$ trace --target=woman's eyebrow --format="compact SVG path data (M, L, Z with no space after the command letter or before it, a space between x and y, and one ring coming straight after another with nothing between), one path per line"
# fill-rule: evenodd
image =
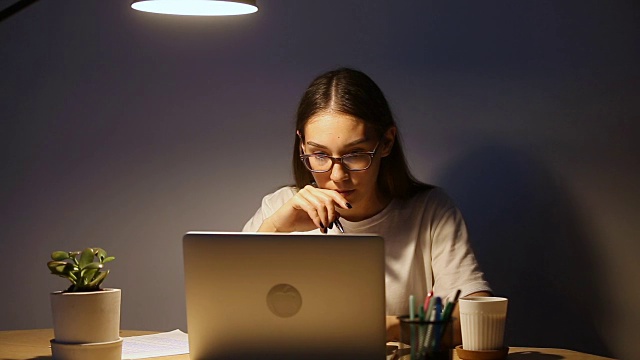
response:
M368 141L368 139L366 138L361 138L356 140L355 140L345 145L345 147L350 147L364 143ZM306 143L307 145L323 149L328 149L328 147L324 145L319 144L312 141L307 141Z

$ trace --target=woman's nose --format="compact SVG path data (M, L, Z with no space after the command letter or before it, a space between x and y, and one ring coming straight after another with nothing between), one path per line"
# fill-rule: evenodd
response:
M348 171L341 162L335 162L332 167L330 177L332 181L337 182L343 181L347 179L348 179L349 175Z

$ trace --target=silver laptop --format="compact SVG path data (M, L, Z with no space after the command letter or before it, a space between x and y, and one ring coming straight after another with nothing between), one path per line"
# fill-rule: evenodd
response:
M320 235L208 232L188 232L183 239L184 267L187 319L191 360L218 359L232 360L241 359L385 359L386 351L384 261L384 243L381 237L374 235Z

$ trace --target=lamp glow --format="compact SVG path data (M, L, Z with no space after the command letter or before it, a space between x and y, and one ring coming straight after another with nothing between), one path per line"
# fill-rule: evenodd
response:
M232 1L210 0L136 0L130 6L136 10L161 14L197 16L215 16L238 15L249 14L258 11L255 1Z

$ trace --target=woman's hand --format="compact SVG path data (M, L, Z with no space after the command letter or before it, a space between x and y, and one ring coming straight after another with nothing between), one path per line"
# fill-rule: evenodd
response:
M320 227L322 232L326 233L328 227L332 226L333 222L340 217L337 208L350 209L350 204L337 191L318 188L307 185L281 207L271 216L264 221L258 231L263 232L280 232L309 231Z

